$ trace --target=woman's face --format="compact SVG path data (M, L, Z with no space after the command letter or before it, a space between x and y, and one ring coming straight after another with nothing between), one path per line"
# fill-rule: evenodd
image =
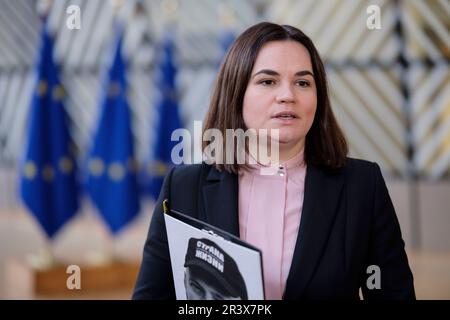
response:
M279 142L280 150L294 150L298 152L304 147L306 135L311 127L313 122L317 104L317 95L310 55L307 49L296 41L284 40L286 41L272 41L265 44L258 53L244 97L243 106L243 117L247 128L260 129L279 129Z
M186 268L185 273L185 277L186 299L189 300L241 300L241 297L233 297L218 291L214 284L209 283L203 280L198 277L193 276L189 268ZM206 270L202 272L207 272Z

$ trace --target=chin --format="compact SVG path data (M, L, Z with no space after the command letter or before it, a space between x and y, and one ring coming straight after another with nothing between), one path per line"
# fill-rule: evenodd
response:
M301 135L285 134L281 134L280 132L280 136L278 140L278 141L280 148L289 148L297 146L297 144L301 141L303 137Z
M292 132L287 132L283 130L280 130L279 137L279 143L288 144L294 144L300 140L301 140L302 136L300 134Z

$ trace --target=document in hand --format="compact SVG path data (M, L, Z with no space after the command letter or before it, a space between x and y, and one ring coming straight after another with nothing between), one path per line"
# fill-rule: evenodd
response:
M259 249L243 241L231 234L199 220L173 210L166 210L164 215L167 232L171 263L177 299L182 300L186 299L227 300L251 299L260 300L264 299L264 291L262 265L262 254Z

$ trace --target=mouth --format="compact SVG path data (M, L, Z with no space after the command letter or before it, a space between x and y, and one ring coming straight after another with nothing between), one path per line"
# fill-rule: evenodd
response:
M295 112L289 111L281 111L283 112L279 112L272 116L272 119L289 120L293 120L299 118L297 114Z

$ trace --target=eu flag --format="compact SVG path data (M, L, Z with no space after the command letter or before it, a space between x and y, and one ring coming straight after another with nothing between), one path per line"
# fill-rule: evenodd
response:
M52 238L57 232L77 211L79 207L78 196L78 187L76 179L76 164L73 152L73 147L68 128L68 118L63 105L64 90L59 80L58 69L53 59L53 41L44 25L41 37L41 45L36 73L37 81L33 93L30 109L29 128L23 161L20 166L20 194L25 204L41 225L48 237Z
M159 96L157 103L157 113L158 119L156 129L156 141L152 161L150 164L150 177L149 190L152 197L157 200L165 175L173 164L171 157L171 151L178 141L171 141L171 136L173 131L182 127L182 124L179 113L176 85L176 77L177 71L174 60L174 52L175 48L172 36L168 36L163 40L161 54L156 76L157 86Z
M122 56L122 40L120 36L115 47L112 63L109 70L101 106L99 121L88 159L88 176L87 189L92 200L112 232L116 233L120 230L137 215L140 209L139 196L137 180L137 166L134 154L134 146L131 125L131 113L127 98L126 64Z

